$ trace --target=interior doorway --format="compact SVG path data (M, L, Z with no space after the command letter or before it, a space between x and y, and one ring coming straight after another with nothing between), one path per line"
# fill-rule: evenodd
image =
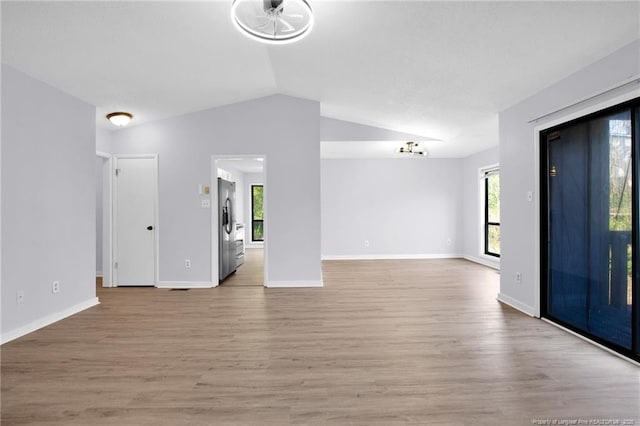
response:
M96 154L96 218L96 285L102 287L112 287L112 238L111 234L112 224L112 184L111 180L112 162L112 155L108 153L97 151Z
M266 157L262 155L228 155L226 156L212 156L211 181L212 259L212 281L214 285L237 286L264 286L265 281L267 240L266 206L267 202L266 177ZM262 211L260 226L264 241L252 241L254 221L252 217L252 186L260 185L263 189L261 193ZM228 270L228 264L220 265L221 260L231 257L227 252L230 246L235 247L234 255L236 260L231 273L221 276L219 272ZM221 201L219 187L228 188L228 183L232 183L235 189L231 203L226 199ZM230 223L233 228L232 243L227 242ZM226 188L224 194L228 197Z

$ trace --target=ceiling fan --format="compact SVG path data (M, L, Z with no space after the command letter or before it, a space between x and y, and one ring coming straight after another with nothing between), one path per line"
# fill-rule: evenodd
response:
M245 34L251 38L264 43L277 44L291 43L304 37L311 29L314 21L311 7L306 0L234 0L231 9L232 22Z

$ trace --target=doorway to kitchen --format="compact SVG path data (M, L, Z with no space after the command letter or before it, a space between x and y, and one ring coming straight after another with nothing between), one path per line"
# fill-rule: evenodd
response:
M266 157L262 155L226 155L224 156L212 156L211 197L212 241L212 283L229 287L264 287L266 272L267 233L266 208L267 201L266 180ZM256 195L254 187L261 186L259 224L262 241L254 241L256 221L254 217L256 212Z

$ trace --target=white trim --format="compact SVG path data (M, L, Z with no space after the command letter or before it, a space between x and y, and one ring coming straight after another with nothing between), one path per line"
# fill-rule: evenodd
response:
M267 168L268 165L267 156L265 153L262 157L263 159L263 173L262 177L263 193L263 239L262 243L263 247L263 286L267 287L268 274L269 270L269 254L268 245L269 223L268 219L269 213L268 200L269 202L268 191L269 187L267 183L268 179Z
M607 347L576 332L550 320L546 318L539 318L543 321L579 338L591 344L612 354L637 366L640 366L640 362L638 362L619 353Z
M534 314L534 308L530 306L520 302L502 293L498 293L497 297L497 301L501 303L505 304L525 314L532 317L536 317Z
M467 255L463 255L462 257L466 260L486 266L497 270L500 270L500 262L498 261L493 261L490 259L484 259L484 258Z
M101 271L96 271L96 278L104 278L103 272Z
M62 311L51 314L11 331L3 334L0 338L0 344L4 344L52 324L56 322L99 304L100 303L97 297L95 297L72 306Z
M478 168L479 176L482 182L487 176L486 175L487 172L499 171L500 169L500 164L498 163L494 163L489 165L481 167Z
M159 277L159 243L160 235L159 212L159 158L158 154L114 154L112 164L111 177L110 181L115 183L115 171L117 168L117 159L153 159L155 164L154 201L154 238L155 242L154 247L154 275L153 282L156 283ZM117 206L116 194L117 190L116 185L112 183L111 193L112 199L112 211L114 212L111 217L112 223L111 231L112 257L110 264L111 266L111 276L112 278L111 287L118 287L116 280L115 259L117 259L117 250L115 237L117 233L117 226L115 218L115 213Z
M190 289L203 288L213 288L218 286L219 284L205 281L158 281L155 286L156 288L169 289L175 288L182 289L186 288Z
M270 288L319 288L323 287L323 280L293 280L291 281L265 281L265 287Z
M616 90L621 89L627 85L638 84L640 83L640 74L636 74L626 78L615 84L605 89L578 100L568 105L529 120L528 123L533 123L579 105L606 95ZM631 88L630 91L639 90L638 88Z
M540 241L541 237L540 228L540 144L540 130L536 131L534 128L534 178L533 201L534 216L533 237L533 247L534 251L533 255L534 265L533 275L534 295L534 316L539 318L541 315L540 301L541 285L541 276L540 271L541 267L540 250Z
M364 255L360 254L352 254L348 255L322 255L321 260L379 260L424 259L445 259L462 258L463 256L459 254L368 254Z
M561 116L539 125L535 126L533 130L534 180L534 225L533 229L534 235L534 275L533 279L534 289L534 306L533 308L534 316L540 317L541 308L540 293L541 280L540 271L541 267L540 250L540 177L540 132L550 128L590 114L625 102L640 97L640 88L634 88L625 93L565 115ZM551 113L540 117L549 117L556 113ZM602 93L605 94L610 91ZM562 109L555 112L562 111Z

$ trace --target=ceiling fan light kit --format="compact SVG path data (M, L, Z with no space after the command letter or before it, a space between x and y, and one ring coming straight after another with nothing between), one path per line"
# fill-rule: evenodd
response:
M407 154L412 156L427 157L429 153L424 149L419 147L418 143L411 141L405 142L405 146L402 146L395 151L402 154Z
M294 42L302 39L311 31L314 21L311 7L306 0L233 0L231 11L231 19L235 26L244 34L257 41L269 44L285 44Z

